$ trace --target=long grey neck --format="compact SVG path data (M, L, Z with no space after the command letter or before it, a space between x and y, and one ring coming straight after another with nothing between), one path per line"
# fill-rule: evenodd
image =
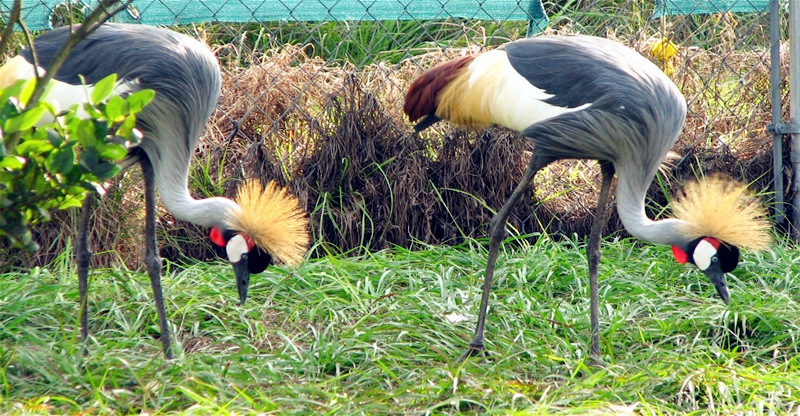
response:
M158 117L153 114L181 114L171 101L154 101L145 109L151 112L142 114L149 116L143 120L145 137L140 145L146 153L154 169L156 186L163 203L176 218L205 227L219 227L225 230L225 221L231 214L240 212L241 208L233 200L222 197L213 197L199 200L192 197L187 187L190 160L193 149L203 125L188 124L189 130L185 123L171 123L179 117Z
M164 204L167 208L176 218L196 224L205 227L212 227L216 226L225 229L225 220L231 213L242 210L233 200L222 197L214 197L203 199L193 199L187 190L180 195L167 195L163 192L160 193L161 199Z
M161 200L165 206L176 218L205 227L218 227L222 229L226 228L226 219L232 214L241 212L240 206L231 199L223 197L212 197L204 199L194 199L187 188L188 166L180 164L178 169L167 167L163 161L158 161L162 163L160 171L156 171L155 181Z
M623 225L630 234L637 238L657 244L683 246L687 243L686 239L681 233L682 225L686 223L682 220L670 218L654 221L647 217L645 210L645 199L651 180L645 181L635 172L618 171L617 192L616 192L618 212Z

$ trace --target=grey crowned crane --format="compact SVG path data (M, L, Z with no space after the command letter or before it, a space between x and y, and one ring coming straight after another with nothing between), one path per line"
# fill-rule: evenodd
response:
M626 230L633 236L654 243L672 246L676 261L693 263L708 276L724 302L730 302L725 273L734 270L739 260L739 248L763 249L771 242L764 208L743 184L716 175L688 185L673 203L673 218L652 221L645 213L646 193L661 163L676 141L683 126L687 108L685 100L674 83L655 65L633 50L619 43L602 38L579 35L545 36L515 41L479 55L461 57L428 70L412 84L406 96L404 110L418 132L442 119L461 125L500 125L519 132L533 143L533 154L521 181L490 222L490 246L478 320L474 337L462 358L475 355L484 349L484 326L495 264L509 214L539 170L555 161L565 159L593 159L600 162L602 183L587 248L590 284L591 332L591 353L599 354L599 310L597 269L600 258L600 240L612 178L617 173L616 199L619 216Z
M144 138L119 165L126 168L139 162L143 172L146 209L145 225L146 243L145 261L153 289L165 355L171 358L170 337L160 280L161 268L155 233L155 187L159 192L163 204L176 218L209 228L211 241L224 248L233 267L240 300L244 304L248 293L250 274L261 272L275 260L294 265L303 259L309 243L308 219L298 200L272 182L263 188L259 181L247 181L239 190L235 199L220 197L194 199L188 190L187 181L191 156L207 120L215 109L221 86L220 67L214 55L204 43L169 30L140 25L108 23L102 26L75 47L54 78L54 85L46 99L62 109L87 101L92 84L113 73L117 74L118 84L114 90L123 93L146 89L155 90L155 99L138 115L137 126ZM91 254L87 242L92 196L87 196L81 212L75 251L79 275L82 337L88 336L86 295ZM0 70L1 88L19 79L29 79L35 77L31 50L23 49L19 55L9 60ZM40 65L46 67L70 34L69 26L44 33L35 40L34 48ZM80 76L84 77L86 85L82 85Z

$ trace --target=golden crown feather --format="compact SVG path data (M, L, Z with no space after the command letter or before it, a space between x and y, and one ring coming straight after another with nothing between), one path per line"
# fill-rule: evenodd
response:
M673 216L686 222L684 232L692 238L713 237L725 243L739 247L760 250L768 247L771 242L770 227L766 209L760 200L748 189L747 185L732 178L717 173L686 185L678 194L673 204L672 212Z
M299 200L285 189L278 186L275 182L271 181L264 188L259 180L249 180L240 187L234 200L241 207L241 211L229 215L226 219L227 226L231 229L239 231L250 237L254 243L268 252L273 258L287 265L295 265L301 262L307 252L310 241L308 226L308 218L306 212L301 208Z

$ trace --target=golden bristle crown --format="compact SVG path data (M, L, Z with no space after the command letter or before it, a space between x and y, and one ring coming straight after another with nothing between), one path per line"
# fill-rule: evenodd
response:
M673 203L672 215L687 223L685 231L691 238L713 237L725 243L739 247L760 250L765 248L771 243L770 228L766 210L761 201L743 183L722 175L716 174L686 185Z
M230 215L226 220L229 228L243 233L251 238L255 244L268 252L273 258L287 265L294 265L301 262L307 251L310 240L308 228L308 219L305 211L301 208L299 200L285 189L280 187L274 182L269 182L264 189L259 180L250 180L240 187L234 201L241 207L241 211Z

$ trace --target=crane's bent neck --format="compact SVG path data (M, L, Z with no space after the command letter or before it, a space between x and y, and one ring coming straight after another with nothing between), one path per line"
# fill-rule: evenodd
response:
M629 172L618 172L617 191L617 207L620 218L626 230L634 237L657 244L683 246L688 242L681 232L686 223L682 220L671 218L654 221L647 217L645 210L645 200L650 181L645 182L640 176L633 175Z
M185 151L186 147L182 146L183 140L153 140L153 137L146 137L142 144L147 153L147 157L154 166L155 184L162 202L167 209L178 219L205 227L217 227L225 230L227 221L231 216L241 212L241 207L233 200L223 197L213 197L202 199L194 199L188 189L189 154ZM158 156L167 156L165 159Z
M227 229L226 220L234 213L241 211L241 207L232 200L224 197L214 197L203 199L193 199L187 190L180 195L160 193L161 199L163 203L167 208L176 218L205 227L217 227L223 229Z

